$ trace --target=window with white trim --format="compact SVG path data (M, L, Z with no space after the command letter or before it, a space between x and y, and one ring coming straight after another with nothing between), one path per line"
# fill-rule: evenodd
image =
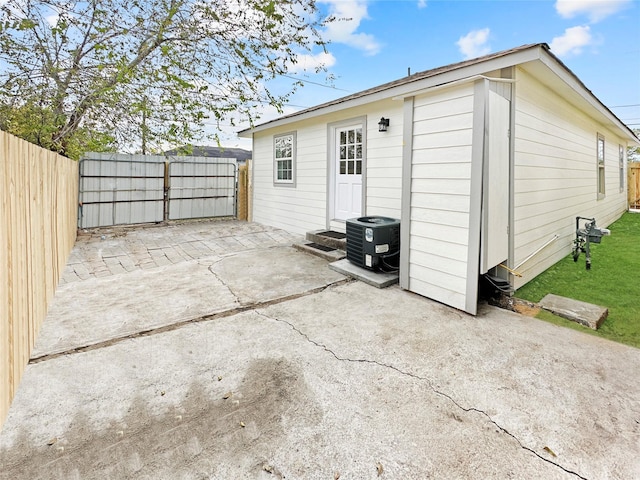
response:
M620 192L624 192L625 182L625 149L623 145L619 145L619 184Z
M293 185L295 181L295 143L296 137L295 133L282 134L274 137L274 184L282 184Z
M597 186L598 198L603 198L605 195L605 140L602 135L598 134L597 139Z

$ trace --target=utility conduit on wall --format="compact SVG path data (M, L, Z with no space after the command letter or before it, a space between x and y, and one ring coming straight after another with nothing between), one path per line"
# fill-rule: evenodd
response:
M514 267L514 270L517 270L523 265L536 255L550 244L559 238L559 235L556 234L548 241L540 247L518 264Z

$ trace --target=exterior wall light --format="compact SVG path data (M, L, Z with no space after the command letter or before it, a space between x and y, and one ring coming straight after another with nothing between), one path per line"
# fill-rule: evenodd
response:
M389 124L389 119L387 118L382 117L378 123L379 131L380 132L386 132L388 128Z

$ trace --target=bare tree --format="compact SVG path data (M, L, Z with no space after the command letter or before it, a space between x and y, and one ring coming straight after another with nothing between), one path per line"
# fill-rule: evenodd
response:
M286 94L274 94L267 86L269 81L287 72L299 54L324 46L318 29L332 17L320 22L315 0L8 0L0 2L0 108L5 114L0 126L9 131L21 122L24 136L29 131L33 141L66 155L75 156L89 140L111 145L132 144L132 138L147 145L186 143L203 136L205 121L233 123L234 117L255 121L256 105L267 103L279 109L301 82L290 82Z

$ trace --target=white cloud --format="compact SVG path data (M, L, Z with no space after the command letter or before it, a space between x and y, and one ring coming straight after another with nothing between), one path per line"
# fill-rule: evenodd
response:
M485 28L480 30L473 30L466 35L460 38L456 44L459 48L461 53L465 56L465 59L469 59L488 54L490 51L490 47L487 43L489 38L490 32L490 28Z
M337 18L337 20L328 24L322 36L327 40L336 43L342 43L363 51L368 55L376 55L380 50L381 46L371 34L362 33L357 31L360 26L361 21L368 18L367 7L367 0L354 0L350 1L338 0L322 0L321 3L325 3L329 5L329 13Z
M555 7L558 14L564 18L571 18L583 14L588 16L590 22L595 23L622 10L631 4L633 0L557 0Z
M593 41L589 25L567 28L562 36L554 37L550 45L551 51L560 57L568 55L577 55L581 53L583 47L591 45Z
M46 15L45 19L49 26L53 27L57 25L59 19L59 15L57 14L52 14L47 16Z
M287 69L289 73L295 73L305 71L315 71L321 68L329 68L335 65L337 59L330 53L326 52L322 52L317 54L297 54L297 62L294 64L289 64Z
M426 7L427 5L427 0L419 0L418 3L418 8L421 9Z

